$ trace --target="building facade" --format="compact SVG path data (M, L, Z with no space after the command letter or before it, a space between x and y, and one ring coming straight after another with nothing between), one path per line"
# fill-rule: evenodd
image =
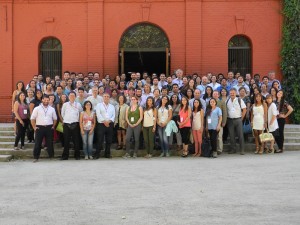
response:
M248 72L264 75L270 70L274 70L280 79L280 51L282 19L281 11L282 5L281 0L0 0L0 72L2 81L0 85L0 121L10 118L11 110L11 94L15 88L15 83L21 79L26 85L34 74L42 73L53 76L67 70L78 72L98 71L101 75L106 74L113 76L122 72L146 70L150 72L164 72L169 74L177 68L181 68L187 73L193 73L204 74L208 72L219 73L225 73L229 70L244 73Z

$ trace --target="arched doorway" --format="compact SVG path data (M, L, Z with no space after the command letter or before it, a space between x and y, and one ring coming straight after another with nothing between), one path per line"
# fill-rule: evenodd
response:
M251 44L250 40L246 37L241 35L237 35L233 37L229 40L228 47L228 70L231 71L235 73L239 72L240 74L244 76L248 73L252 73L252 51Z
M62 76L62 46L60 41L56 38L51 37L43 40L40 45L39 54L40 63L39 64L39 73L45 76L50 76L52 79L56 75Z
M165 33L158 27L154 25L146 23L141 23L133 26L126 30L121 38L119 46L120 51L119 54L119 69L121 73L125 73L127 75L131 72L148 72L148 74L155 73L159 74L162 73L169 74L170 62L169 42L167 37Z

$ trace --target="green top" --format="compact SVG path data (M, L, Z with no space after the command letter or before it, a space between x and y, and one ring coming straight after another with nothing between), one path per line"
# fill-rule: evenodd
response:
M128 120L130 124L134 124L138 122L137 121L140 119L140 115L139 106L137 106L135 111L131 111L131 106L128 110Z

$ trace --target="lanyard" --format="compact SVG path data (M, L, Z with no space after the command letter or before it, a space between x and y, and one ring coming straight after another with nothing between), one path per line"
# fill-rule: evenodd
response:
M42 108L45 114L45 118L47 116L47 112L49 108L49 105L45 111L45 108L41 105Z
M102 103L104 108L105 108L106 113L108 113L109 104L107 107L104 103Z

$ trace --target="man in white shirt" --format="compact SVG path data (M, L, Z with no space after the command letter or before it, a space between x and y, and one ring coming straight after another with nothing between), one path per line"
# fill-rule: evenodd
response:
M98 145L96 149L96 151L94 155L94 159L99 159L101 146L103 143L105 138L105 158L112 158L111 155L110 147L112 142L113 131L115 116L115 107L111 104L109 103L110 99L110 98L109 94L105 93L103 95L103 102L98 104L96 107L97 123L97 129Z
M163 72L161 75L160 73L160 80L158 84L158 85L161 91L161 88L167 85L168 84L166 80L166 76Z
M246 106L243 100L237 97L236 96L236 89L232 88L230 91L230 97L226 102L228 116L227 121L227 125L230 138L231 150L227 153L231 154L236 153L236 146L235 139L236 135L238 136L240 148L240 155L244 155L244 146L243 125L243 119L246 113Z
M53 141L53 132L57 122L57 116L54 108L49 106L49 97L45 94L42 99L42 104L41 104L33 110L31 117L31 123L33 128L35 132L35 144L33 152L34 160L33 162L37 162L40 156L42 143L44 137L46 140L46 144L49 157L49 158L53 158L54 156Z
M98 95L98 87L94 86L92 89L92 96L88 97L86 100L90 101L92 104L93 109L94 111L96 110L96 106L99 105L97 104L103 102L103 97Z
M62 110L61 115L63 119L64 142L64 149L61 160L68 160L69 156L69 145L71 137L74 143L75 153L74 151L74 156L76 160L80 160L79 142L80 138L79 116L83 109L80 103L75 102L76 94L75 92L71 91L69 94L69 102L64 103L61 112Z
M183 78L183 71L181 69L177 69L175 73L176 73L176 77L178 77L173 80L173 84L177 84L180 89L183 85L182 76Z

